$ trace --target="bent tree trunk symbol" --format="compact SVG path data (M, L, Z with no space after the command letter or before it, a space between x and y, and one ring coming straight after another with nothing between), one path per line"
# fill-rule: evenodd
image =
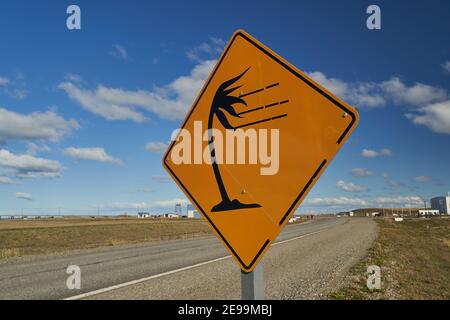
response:
M248 68L239 75L221 84L215 94L209 115L208 122L208 140L211 157L212 165L215 177L220 193L222 199L221 202L214 206L211 211L216 212L260 207L262 206L256 203L245 204L236 199L231 200L228 194L221 175L215 156L214 138L212 134L212 131L214 116L216 116L222 126L226 129L231 129L235 131L236 127L232 126L225 115L224 111L233 117L242 118L235 110L233 107L234 104L242 104L248 106L242 98L234 96L230 96L230 94L242 86L228 88L238 80L250 69Z

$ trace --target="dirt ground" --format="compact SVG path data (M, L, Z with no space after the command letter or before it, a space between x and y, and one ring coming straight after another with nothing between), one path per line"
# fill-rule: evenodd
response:
M442 299L446 300L450 299L450 218L433 218L431 219L413 219L395 223L392 219L384 219L376 220L379 227L379 236L369 252L368 256L351 270L349 278L349 285L328 295L332 299ZM381 269L381 289L372 291L367 288L367 268L371 265L378 265Z
M152 241L196 237L211 234L210 229L202 219L151 219L123 218L61 218L57 219L27 220L0 220L0 259L33 254L46 254L72 250Z
M63 227L70 226L108 225L123 224L153 224L162 222L169 223L173 223L193 221L196 221L200 219L189 220L183 219L175 219L149 218L141 219L134 217L66 217L62 218L29 219L27 220L19 219L4 219L0 220L0 230L11 229L38 228Z

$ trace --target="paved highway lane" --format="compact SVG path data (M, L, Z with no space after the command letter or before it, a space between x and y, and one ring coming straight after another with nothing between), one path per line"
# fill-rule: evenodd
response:
M62 299L141 279L141 282L115 290L109 290L101 294L87 296L97 298L151 299L180 298L239 298L239 271L232 258L219 259L229 255L215 236L192 240L179 240L87 250L69 254L37 257L27 257L0 263L0 299ZM341 219L319 219L314 222L287 226L277 240L279 244L272 247L264 261L269 273L274 272L271 268L284 269L285 260L290 262L292 254L286 249L292 247L295 253L299 246L321 235L339 233L338 239L334 241L347 243L345 233L354 241L362 243L355 246L358 250L349 250L355 259L362 255L373 239L376 231L373 221L366 219ZM77 265L81 267L82 279L82 290L68 290L66 286L67 275L66 270L68 265ZM325 243L322 248L313 242L307 250L330 252ZM269 275L267 285L274 288L281 287L279 283L274 282ZM218 280L224 282L226 290L216 291ZM196 286L205 281L204 285L212 287L201 290ZM285 296L276 293L273 297L289 298L292 293ZM352 244L342 244L344 249L351 248ZM142 280L152 276L156 278L146 281ZM337 259L333 253L328 259ZM164 276L164 273L175 271L177 272ZM301 258L297 270L302 268ZM287 276L293 271L286 270ZM200 263L206 264L191 268ZM342 265L349 265L350 260ZM184 268L187 270L177 271Z

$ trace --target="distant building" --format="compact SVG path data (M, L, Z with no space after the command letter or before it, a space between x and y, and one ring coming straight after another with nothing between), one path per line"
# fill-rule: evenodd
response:
M372 212L371 215L372 217L376 217L380 216L380 212Z
M194 205L189 204L187 207L187 218L199 218L200 216L199 212L192 206Z
M188 210L187 213L187 218L194 218L195 214L195 211L197 210Z
M147 212L138 212L138 218L149 218L150 216L151 215Z
M169 218L178 218L182 217L178 214L172 213L171 213L164 214L164 217Z
M431 207L433 210L437 210L442 214L450 214L450 196L445 196L447 197L436 197L431 199Z
M419 215L422 216L428 216L439 215L439 210L425 209L423 210L419 210Z
M177 203L176 205L175 203L175 209L174 213L180 216L182 215L182 207L181 203Z

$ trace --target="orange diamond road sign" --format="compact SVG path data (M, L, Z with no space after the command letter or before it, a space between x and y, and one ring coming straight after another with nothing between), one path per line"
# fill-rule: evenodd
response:
M276 54L244 31L235 32L185 119L180 130L166 152L162 164L189 199L203 216L237 261L244 272L250 272L254 268L356 126L359 119L357 111Z

